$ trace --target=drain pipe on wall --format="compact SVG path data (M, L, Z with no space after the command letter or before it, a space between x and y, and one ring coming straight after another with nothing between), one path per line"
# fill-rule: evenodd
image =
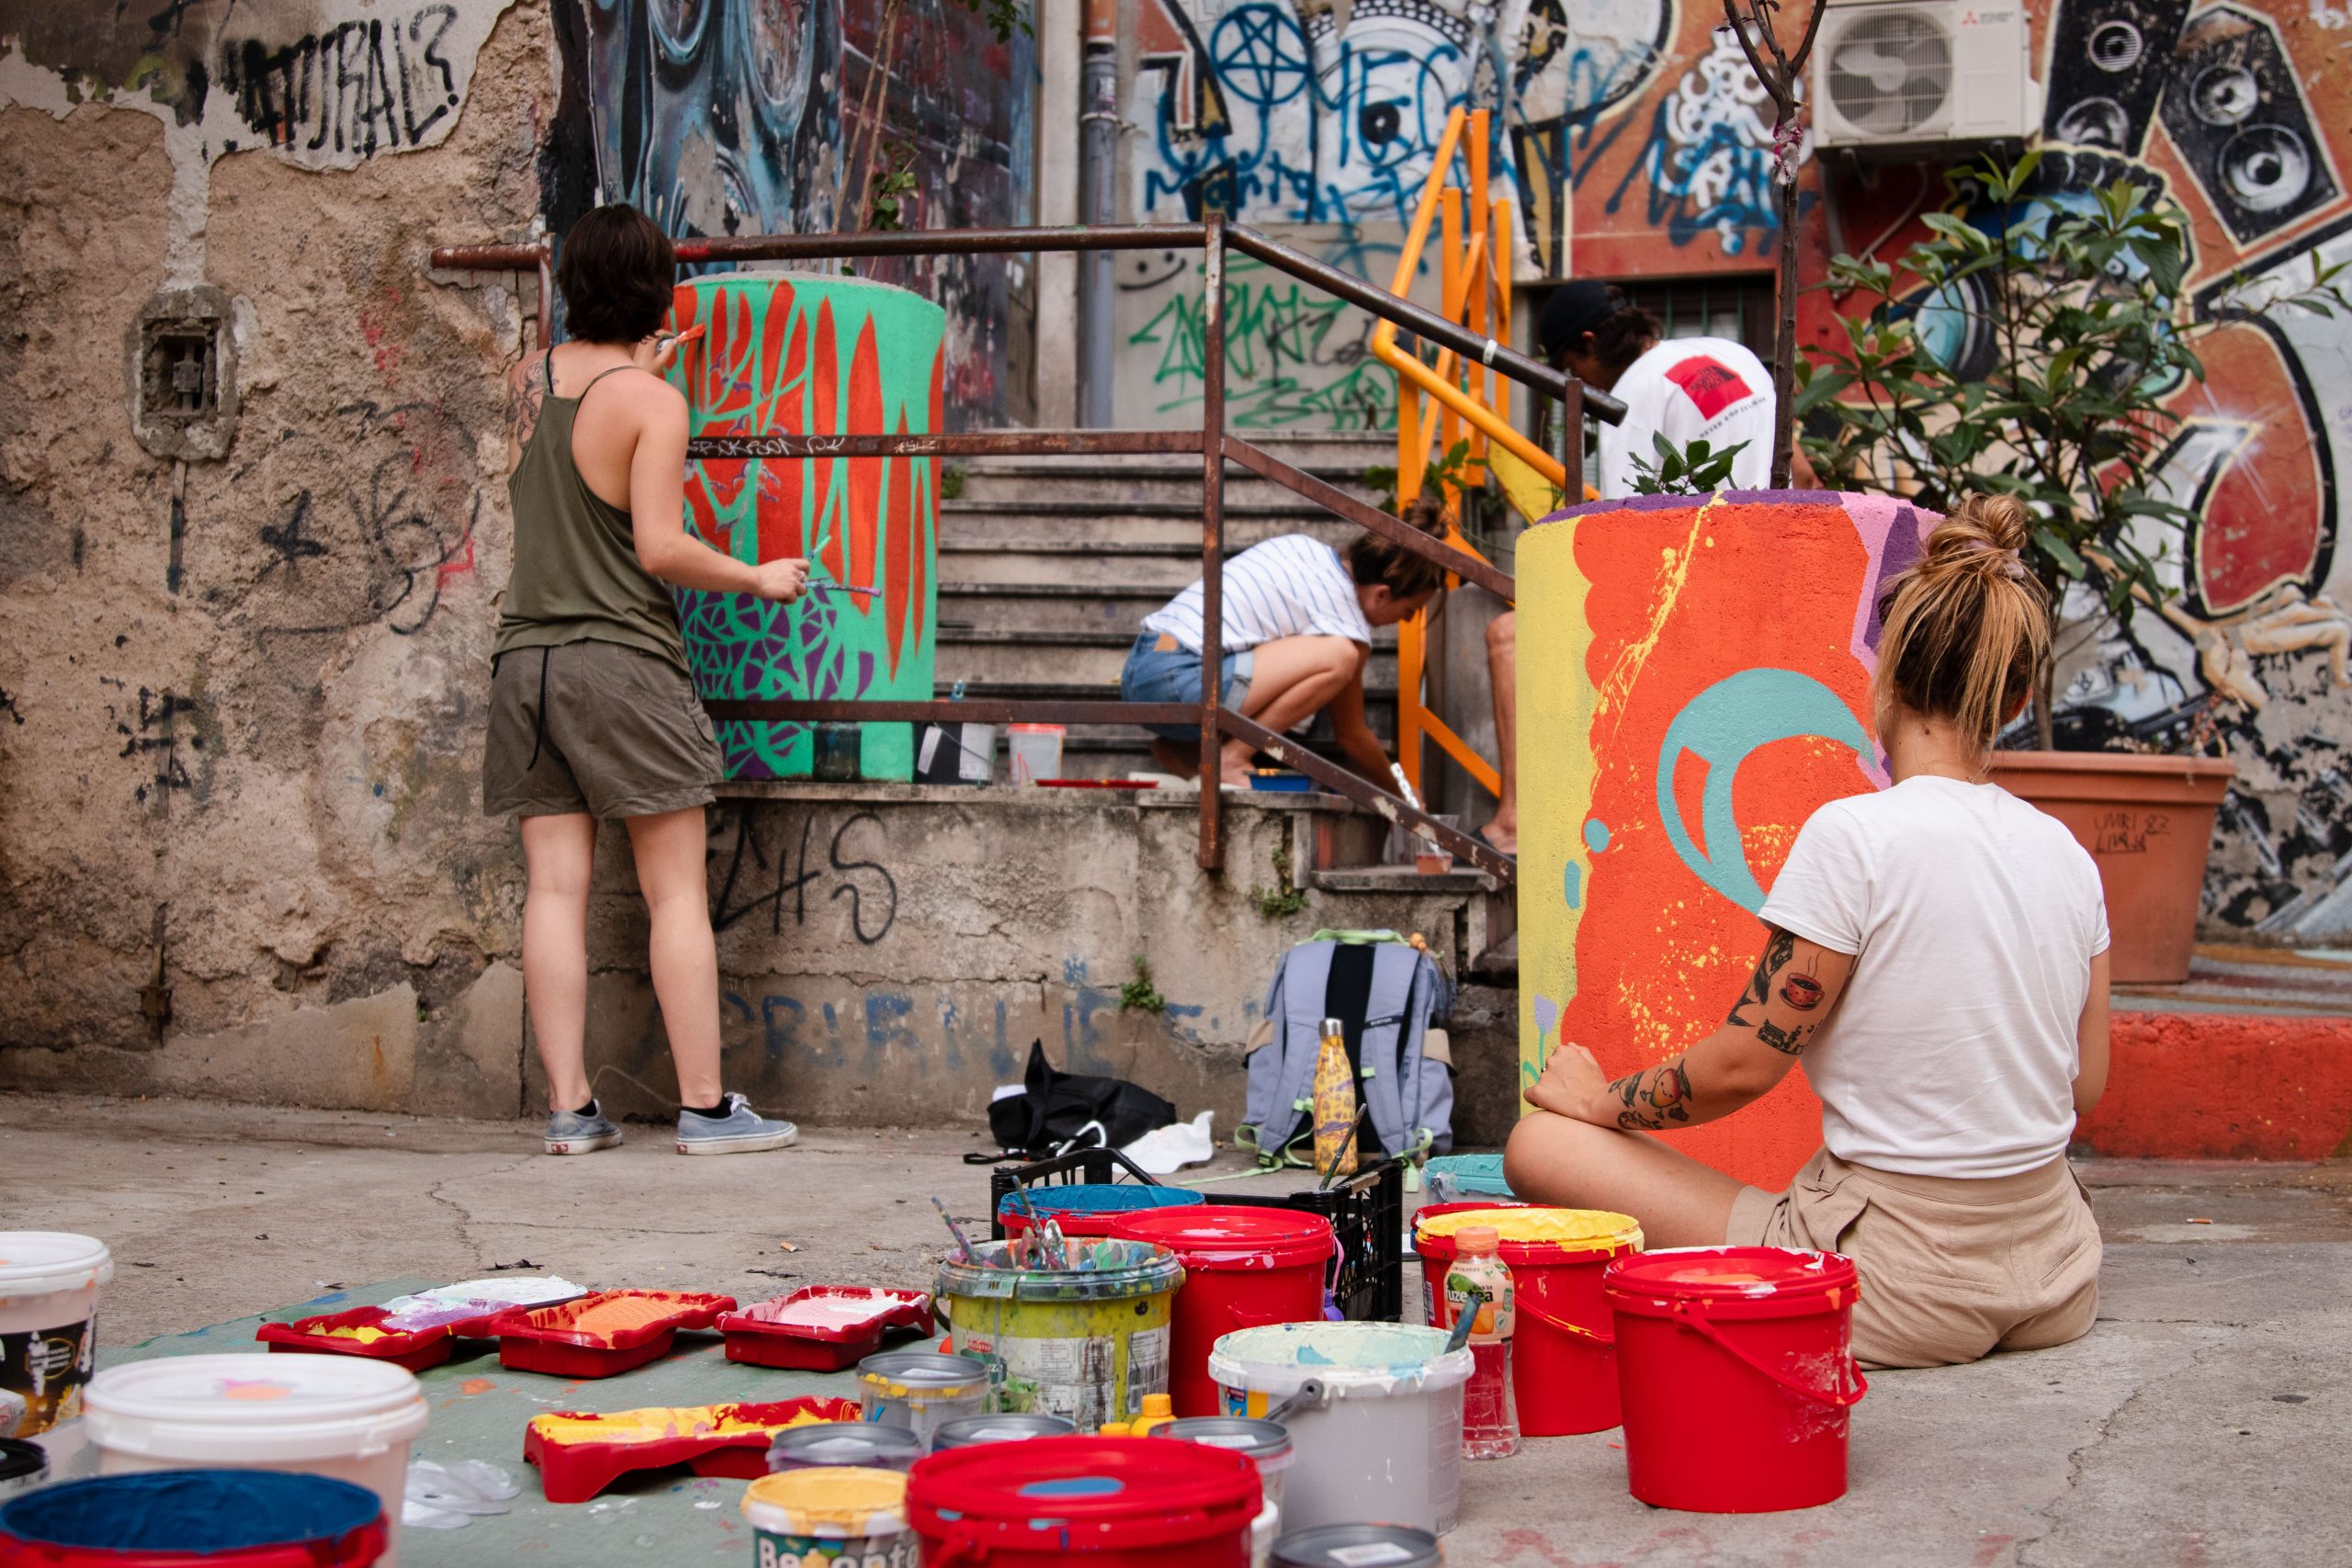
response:
M1080 221L1086 225L1114 224L1117 145L1117 0L1087 0L1080 99ZM1079 257L1078 299L1079 389L1078 423L1081 427L1106 428L1113 424L1114 253L1093 250Z

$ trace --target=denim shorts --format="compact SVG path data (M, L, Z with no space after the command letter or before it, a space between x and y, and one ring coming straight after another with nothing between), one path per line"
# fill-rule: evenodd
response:
M1202 660L1199 651L1184 649L1169 638L1170 648L1161 648L1162 635L1146 629L1139 635L1125 661L1120 682L1122 701L1159 704L1197 704L1202 700L1201 681ZM1220 700L1226 707L1239 711L1252 678L1254 659L1251 649L1224 654L1220 667ZM1199 737L1199 726L1145 726L1159 738L1179 740Z

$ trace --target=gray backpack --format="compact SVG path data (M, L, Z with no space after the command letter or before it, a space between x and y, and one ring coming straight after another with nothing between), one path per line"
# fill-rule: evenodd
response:
M1359 1074L1358 1095L1370 1111L1357 1136L1364 1156L1406 1156L1417 1160L1450 1150L1453 1095L1450 1050L1441 1024L1450 1012L1453 988L1434 959L1390 931L1319 936L1290 950L1276 967L1261 1021L1249 1040L1247 1111L1236 1141L1256 1148L1261 1163L1310 1163L1287 1152L1291 1144L1312 1132L1312 1089L1322 1019L1339 1018Z

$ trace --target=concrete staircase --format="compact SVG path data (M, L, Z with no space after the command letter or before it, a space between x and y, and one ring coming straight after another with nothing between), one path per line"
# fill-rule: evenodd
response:
M1200 576L1201 460L1184 457L978 457L963 466L961 496L939 503L937 687L944 695L961 682L967 697L1117 701L1119 671L1144 617ZM1225 482L1227 558L1274 536L1306 531L1341 547L1359 531L1275 483L1228 466ZM1260 442L1274 455L1369 501L1379 497L1363 479L1366 468L1394 464L1393 436L1368 434L1270 435ZM1069 777L1114 777L1151 766L1148 735L1133 727L1076 726L1066 739L1063 773ZM1376 733L1393 740L1396 682L1394 631L1380 632L1367 675L1367 715Z

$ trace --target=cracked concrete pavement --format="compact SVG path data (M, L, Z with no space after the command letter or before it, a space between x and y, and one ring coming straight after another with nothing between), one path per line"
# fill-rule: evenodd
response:
M1955 1369L1879 1374L1854 1419L1851 1493L1830 1507L1772 1517L1710 1517L1653 1512L1625 1495L1617 1433L1535 1442L1513 1461L1467 1466L1464 1525L1447 1540L1451 1563L1575 1568L1619 1564L1956 1564L1974 1568L2339 1567L2352 1551L2352 1166L2191 1165L2106 1161L2084 1165L2108 1242L2099 1325L2076 1345ZM589 1283L689 1286L751 1296L806 1282L927 1284L940 1239L926 1197L936 1191L960 1214L983 1212L984 1172L959 1161L978 1141L965 1130L814 1131L791 1153L715 1160L678 1159L662 1126L634 1126L623 1149L573 1161L540 1156L532 1125L170 1102L0 1095L0 1187L8 1227L78 1229L107 1239L120 1267L103 1301L103 1340L118 1347L397 1275L459 1278L523 1260ZM410 1535L405 1560L426 1566L459 1549L454 1538Z

